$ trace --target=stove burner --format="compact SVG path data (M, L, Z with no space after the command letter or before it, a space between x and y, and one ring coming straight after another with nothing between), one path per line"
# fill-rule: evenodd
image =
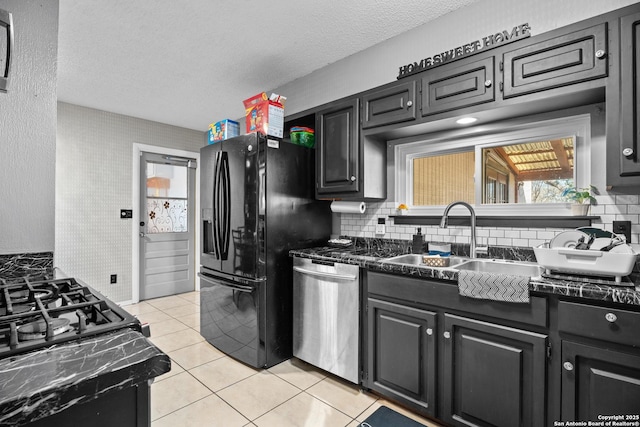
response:
M41 339L46 337L47 331L47 323L42 319L19 326L17 329L19 339L24 341ZM65 318L55 318L51 320L52 335L54 336L65 332L70 329L70 320Z
M44 301L54 297L54 291L46 289L39 289L35 288L32 293L29 289L14 291L9 293L9 297L13 300L17 301L22 302L34 301L36 297ZM30 299L30 294L33 296Z
M13 306L12 307L12 313L10 314L19 314L34 310L32 306L24 305L15 305ZM7 312L7 308L5 307L0 307L0 316L4 316L8 314Z

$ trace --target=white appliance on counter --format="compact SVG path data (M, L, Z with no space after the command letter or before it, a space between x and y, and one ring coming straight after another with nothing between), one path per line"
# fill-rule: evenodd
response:
M359 384L359 314L360 300L359 269L358 265L352 265L294 257L293 277L293 355L299 359L332 373L355 384Z

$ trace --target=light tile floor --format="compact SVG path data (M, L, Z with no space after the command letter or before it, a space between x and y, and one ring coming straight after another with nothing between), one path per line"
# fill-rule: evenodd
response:
M384 404L430 427L438 427L438 425L379 397L362 391L356 386L294 358L269 369L255 369L234 360L207 343L199 334L199 298L198 291L145 301L123 307L128 311L150 325L152 342L169 355L172 361L171 371L157 378L151 387L151 409L152 427L206 427L210 426L233 427L237 426L268 427L312 427L339 426L356 427L379 407Z

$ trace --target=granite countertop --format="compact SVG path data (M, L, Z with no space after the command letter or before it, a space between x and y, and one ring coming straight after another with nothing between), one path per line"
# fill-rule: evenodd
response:
M134 386L169 371L171 366L170 358L138 332L127 328L115 332L88 337L77 341L67 342L27 353L0 359L0 425L22 425L61 412L72 405L84 403L100 397L104 393Z
M456 283L458 276L457 271L451 269L404 265L382 262L384 258L407 253L407 246L401 242L384 243L367 241L365 244L353 245L346 248L339 248L326 246L304 249L291 250L289 255L319 260L358 265L366 270L429 279L436 279ZM532 279L530 283L530 292L542 294L553 294L609 302L640 306L640 281L633 282L630 278L624 278L627 286L611 285L609 280L602 280L598 278L568 277L544 277L537 279ZM514 259L522 261L535 261L534 255L527 250L516 254L513 249L507 249L508 256L499 258ZM496 253L489 252L490 258L495 257Z

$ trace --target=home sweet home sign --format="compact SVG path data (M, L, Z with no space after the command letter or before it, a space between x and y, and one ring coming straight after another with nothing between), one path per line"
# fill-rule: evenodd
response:
M497 47L530 36L530 27L528 22L520 25L513 27L511 31L505 30L462 45L457 47L420 60L412 63L400 66L397 79L401 79L439 65L472 55L479 52Z

